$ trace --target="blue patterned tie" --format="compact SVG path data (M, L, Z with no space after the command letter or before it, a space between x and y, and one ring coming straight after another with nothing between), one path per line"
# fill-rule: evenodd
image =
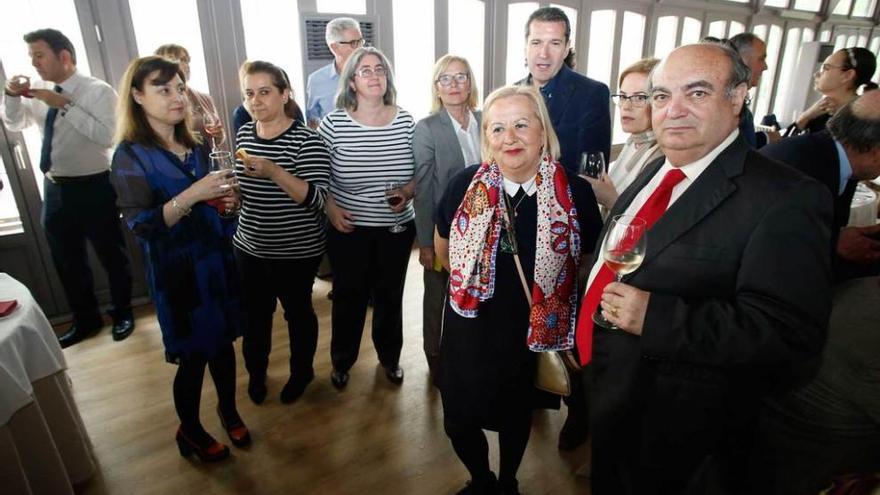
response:
M43 140L41 150L40 169L45 174L51 169L51 160L52 142L54 131L54 125L58 112L58 108L50 107L47 113L43 133ZM58 84L53 89L58 93L62 93L62 88Z

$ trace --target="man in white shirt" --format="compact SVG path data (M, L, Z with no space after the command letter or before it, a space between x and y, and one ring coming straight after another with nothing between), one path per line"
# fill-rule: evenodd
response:
M335 96L338 89L339 77L343 67L351 54L357 49L365 45L364 39L358 22L352 18L343 17L333 19L326 25L325 36L326 42L334 57L334 61L309 75L306 93L307 98L306 115L308 125L316 129L320 121L325 115L335 109Z
M821 184L752 151L737 129L748 86L748 69L735 52L718 44L681 46L653 71L650 86L653 128L665 158L648 165L644 173L620 197L609 215L637 215L647 220L647 248L639 269L615 283L598 252L579 317L576 339L581 362L592 361L592 483L594 495L649 493L760 493L743 485L749 480L745 470L763 397L793 384L795 372L818 360L830 311L830 198ZM602 315L617 328L594 325L591 317L599 303Z
M59 338L62 348L76 343L104 325L95 295L92 272L88 262L86 240L90 241L109 277L112 300L113 338L118 341L126 338L135 329L130 305L132 277L124 240L120 227L115 193L109 181L109 170L115 119L116 93L107 83L77 73L75 51L69 39L56 29L42 29L24 35L32 62L42 80L55 86L39 82L32 83L24 76L14 76L7 81L0 108L0 117L12 131L19 131L31 125L38 125L44 131L40 167L45 176L42 221L52 256L74 318L70 330Z

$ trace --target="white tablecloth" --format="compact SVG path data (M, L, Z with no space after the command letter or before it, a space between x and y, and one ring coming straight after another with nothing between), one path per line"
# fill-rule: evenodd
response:
M878 199L877 193L861 183L859 183L851 204L850 215L848 225L857 227L872 226L877 223Z
M94 474L95 468L90 441L71 392L64 356L50 324L26 287L5 273L0 273L0 301L16 299L19 305L10 315L0 318L0 492L14 494L73 493L72 484L86 481Z

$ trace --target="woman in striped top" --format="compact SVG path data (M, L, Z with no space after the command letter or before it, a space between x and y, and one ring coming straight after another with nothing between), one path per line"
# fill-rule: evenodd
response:
M384 54L375 48L367 47L356 50L344 66L340 79L335 110L324 117L318 131L330 150L332 177L326 210L332 226L328 230L328 252L333 270L333 295L331 356L333 367L331 381L339 390L347 384L350 369L357 359L369 297L373 300L372 340L389 381L398 385L403 381L403 370L398 366L402 343L402 297L408 261L415 234L412 205L414 164L412 146L414 122L410 114L396 105L396 96L390 64ZM403 185L390 196L397 198L395 207L386 202L386 183L393 181ZM403 225L404 231L393 232L390 227Z
M234 244L243 287L247 320L243 343L245 363L250 376L248 394L255 403L262 403L267 393L266 374L271 343L272 318L279 298L283 307L290 340L290 378L280 394L281 402L288 403L300 397L314 376L312 364L317 343L318 323L312 304L312 287L317 268L325 249L323 208L330 175L329 155L325 146L315 132L293 119L294 104L289 82L281 70L268 62L256 61L248 66L242 81L245 104L254 121L243 125L237 133L238 149L246 151L247 156L237 161L236 168L243 202Z

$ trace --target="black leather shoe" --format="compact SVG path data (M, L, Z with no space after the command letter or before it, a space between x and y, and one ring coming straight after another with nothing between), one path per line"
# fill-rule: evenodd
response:
M90 326L86 326L74 323L65 334L59 337L59 343L62 348L66 348L75 344L83 340L101 328L101 325Z
M251 376L248 385L248 395L253 402L258 405L263 403L267 395L267 389L265 381L265 377L257 377Z
M334 387L340 390L346 387L349 380L349 373L343 371L333 370L331 373L331 381Z
M302 396L305 390L314 377L314 373L312 372L298 377L291 376L290 378L283 388L280 395L280 401L285 404L288 404L293 402Z
M124 318L118 320L114 320L111 333L114 341L121 341L127 338L135 329L135 323L132 317Z
M456 495L493 495L497 493L498 487L497 479L494 473L490 472L488 476L482 479L473 479L468 481L463 488L456 493Z
M386 377L391 383L399 385L403 383L404 377L404 372L402 368L398 365L394 365L392 366L388 366L384 368Z

